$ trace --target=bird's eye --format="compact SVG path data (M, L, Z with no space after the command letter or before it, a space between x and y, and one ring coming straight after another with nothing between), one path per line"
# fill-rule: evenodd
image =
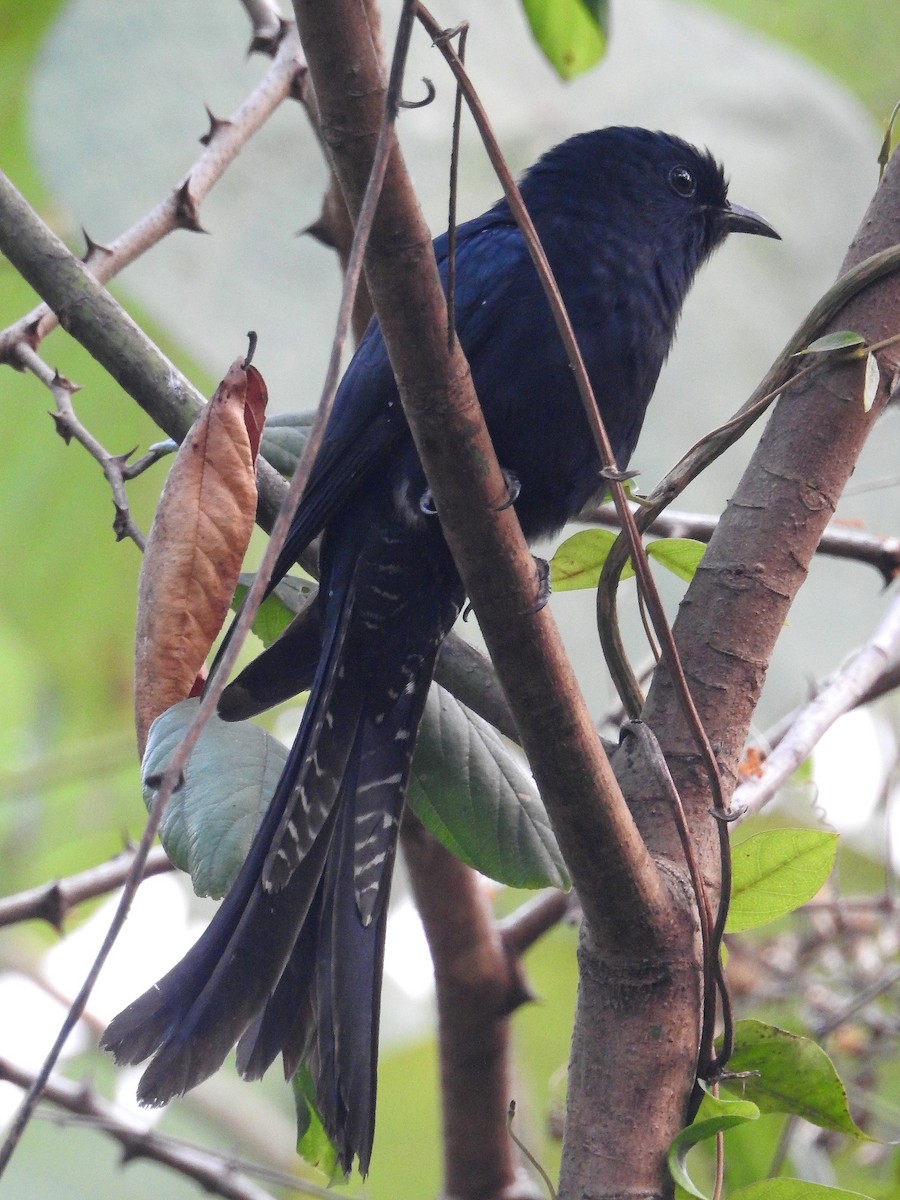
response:
M674 192L682 198L689 198L693 196L696 190L696 181L690 170L683 166L675 166L669 173L669 182Z

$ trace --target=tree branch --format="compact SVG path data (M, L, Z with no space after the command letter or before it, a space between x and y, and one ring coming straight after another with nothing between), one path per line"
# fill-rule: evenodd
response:
M74 875L47 883L0 899L0 927L32 919L42 919L61 932L65 916L80 903L114 891L125 883L135 858L135 849L129 848L109 861ZM143 874L144 878L174 870L162 847L154 847L148 855Z
M294 27L285 26L275 58L262 80L228 120L221 120L210 116L210 130L202 139L205 149L181 181L170 194L133 226L108 245L101 246L89 238L85 264L97 281L107 283L138 257L176 229L200 230L199 205L244 146L287 97L300 94L305 67ZM0 333L0 361L22 368L17 348L22 344L37 348L41 340L56 326L59 313L56 300L51 300L43 287L37 286L10 254L3 250L45 302ZM17 228L8 228L9 220L16 220L10 207L4 207L2 221L8 236L15 237Z
M872 534L862 530L846 527L835 521L827 527L817 548L817 554L860 562L876 568L887 587L900 573L900 537ZM713 515L669 509L657 516L644 532L662 537L687 538L708 543L716 530L720 517ZM612 505L604 504L585 509L578 518L582 521L611 528L621 528L616 511Z
M873 636L846 667L798 714L789 731L764 762L760 776L741 782L734 794L734 807L749 815L760 810L778 791L813 750L825 733L839 717L857 706L875 682L883 677L887 668L900 660L900 598L896 598Z
M574 678L548 610L533 612L533 602L515 611L509 597L535 597L535 570L512 509L502 507L506 486L489 441L460 349L446 347L447 311L428 232L411 191L398 146L394 143L366 262L367 276L406 412L447 536L513 709L521 737L585 907L597 928L624 931L646 944L657 939L666 911L660 880L638 837L601 747ZM363 7L347 0L325 9L297 0L295 10L319 105L322 132L351 213L358 212L383 111L385 83ZM557 735L552 741L545 736L551 722ZM351 74L355 82L351 93L344 83Z
M281 1188L329 1200L334 1193L277 1172L236 1162L231 1156L226 1156L167 1137L143 1126L98 1096L88 1087L57 1076L47 1081L42 1091L42 1098L65 1111L82 1117L93 1127L106 1133L121 1145L123 1165L140 1158L156 1162L195 1182L206 1192L231 1200L271 1200L270 1193L259 1188L242 1174L242 1170L255 1170ZM4 1058L0 1058L0 1079L26 1090L33 1086L36 1076Z
M733 788L743 747L773 648L791 604L879 408L865 412L861 363L824 365L782 394L747 470L719 525L679 612L674 630L697 705L718 754L727 787ZM631 1108L621 1089L617 1093L618 1116L612 1122L598 1100L624 1078L634 1079L651 1067L620 1048L642 1044L629 1038L630 1021L620 1021L624 1000L621 982L610 975L607 963L583 944L581 983L568 1096L569 1110L560 1190L567 1196L592 1197L601 1194L600 1177L609 1192L632 1188L645 1169L635 1163L630 1131L623 1145L621 1112ZM655 674L642 716L659 740L686 810L709 889L714 896L719 886L718 828L711 815L708 785L664 665ZM615 757L617 773L651 849L678 870L678 837L669 810L660 805L652 774L629 738ZM844 265L844 273L883 248L900 243L900 156L892 158ZM856 329L872 344L900 326L900 278L895 272L852 297L831 326ZM665 1187L665 1147L677 1128L668 1123L690 1092L692 1065L688 1056L680 1068L655 1084L670 1090L667 1113L655 1105L647 1119L664 1123L654 1134L657 1188ZM594 1123L571 1119L581 1108L594 1113ZM682 1020L690 1022L690 1006L684 1007Z
M518 955L507 952L477 874L438 843L408 811L402 825L403 848L417 905L422 918L435 969L438 1008L445 1177L444 1193L455 1200L540 1200L540 1193L516 1161L513 1144L506 1131L506 1114L510 1099L509 1058L509 1014L530 997Z

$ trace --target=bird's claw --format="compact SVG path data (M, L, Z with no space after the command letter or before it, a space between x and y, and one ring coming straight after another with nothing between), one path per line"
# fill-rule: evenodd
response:
M551 597L550 570L550 563L546 560L533 555L537 578L537 597L534 606L528 610L528 615L534 615L545 607Z
M601 478L610 482L619 483L625 483L637 477L640 472L622 470L615 468L611 468L603 467L600 472Z
M522 485L517 475L513 472L502 467L501 470L507 490L507 499L498 507L497 511L503 511L514 505L521 492Z

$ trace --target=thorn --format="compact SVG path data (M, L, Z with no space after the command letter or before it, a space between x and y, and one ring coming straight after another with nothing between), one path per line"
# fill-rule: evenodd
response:
M110 256L113 252L109 247L94 240L82 226L82 235L85 241L86 249L81 261L88 265L96 258Z
M287 31L289 24L284 18L279 18L277 28L273 33L260 32L254 32L247 53L248 57L254 53L263 53L269 56L274 57Z
M530 986L525 976L521 962L517 958L510 961L511 978L497 1015L501 1017L507 1017L523 1005L527 1003L533 1003L537 998L536 994Z
M24 343L31 350L36 350L41 343L40 327L41 323L41 317L35 317L23 330L18 342L13 342L7 353L0 358L0 362L5 362L12 367L14 371L25 371L25 367L16 350L20 343Z
M115 515L112 527L114 531L117 543L124 540L130 536L130 514L128 508L114 502L115 511Z
M189 176L177 191L175 201L175 217L179 226L188 230L201 233L207 232L200 223L197 205L190 192L190 180Z
M73 395L82 389L82 385L77 384L60 374L56 368L51 386L60 388L70 395Z
M204 105L206 110L210 125L208 132L199 138L200 143L205 146L209 146L218 133L224 129L233 125L230 120L217 118L210 109L208 105Z
M138 448L136 445L132 450L118 455L114 455L110 456L112 462L116 463L121 468L126 466L129 460L136 452Z
M307 103L309 88L309 73L306 64L299 64L290 84L289 93L291 98L303 104Z
M323 245L331 249L337 249L337 243L330 223L323 212L317 220L298 232L297 236L309 236Z
M62 414L51 411L47 414L53 419L56 429L56 431L67 445L71 443L73 437L73 433L68 418Z
M47 894L45 903L40 914L58 933L63 934L66 907L61 889L57 880L51 887Z
M121 1143L122 1146L120 1158L120 1163L122 1167L126 1166L133 1161L137 1160L143 1156L142 1151L129 1139Z

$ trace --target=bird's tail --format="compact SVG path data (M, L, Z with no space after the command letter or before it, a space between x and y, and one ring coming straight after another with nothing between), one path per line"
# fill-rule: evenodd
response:
M348 1171L356 1154L365 1173L372 1145L379 1005L388 890L412 749L433 665L430 661L387 713L372 714L353 671L343 669L352 602L348 600L337 623L326 633L322 658L298 734L273 798L242 869L206 931L179 964L111 1022L101 1042L122 1063L137 1063L153 1055L137 1089L140 1102L156 1107L191 1089L216 1071L239 1038L238 1066L249 1077L259 1076L281 1050L289 1073L308 1057L324 1126L336 1143L342 1164Z

